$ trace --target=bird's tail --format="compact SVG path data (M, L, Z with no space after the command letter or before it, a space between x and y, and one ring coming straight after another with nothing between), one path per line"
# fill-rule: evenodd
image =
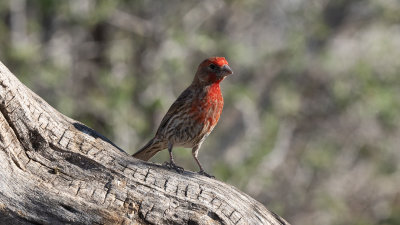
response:
M155 155L155 154L164 149L167 147L166 143L161 142L153 138L148 143L135 153L132 156L138 159L142 160L147 161Z

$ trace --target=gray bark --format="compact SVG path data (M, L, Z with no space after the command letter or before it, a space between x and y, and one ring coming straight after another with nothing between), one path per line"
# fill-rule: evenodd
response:
M120 149L105 137L81 123L62 115L24 85L0 62L0 224L288 224L287 222L244 193L225 183L189 172L178 174L159 165L136 160Z

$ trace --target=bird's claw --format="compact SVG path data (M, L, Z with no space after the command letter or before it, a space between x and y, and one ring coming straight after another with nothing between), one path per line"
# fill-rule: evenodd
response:
M203 175L210 178L214 178L216 177L207 173L203 170L200 170L198 173L198 174Z
M177 172L179 173L183 173L184 172L184 168L176 165L175 163L171 162L165 162L164 165L166 167L169 169L173 169Z

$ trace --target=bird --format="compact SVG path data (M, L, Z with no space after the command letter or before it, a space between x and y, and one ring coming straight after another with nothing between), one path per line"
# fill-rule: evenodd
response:
M168 148L169 156L169 161L164 164L170 169L174 169L180 173L185 170L181 167L176 165L172 153L173 147L177 147L192 148L192 155L200 170L198 173L210 177L215 177L205 172L198 158L198 153L202 144L212 131L218 122L224 105L223 97L220 88L220 82L228 76L233 74L232 70L229 66L227 60L223 57L211 57L202 61L199 65L192 82L179 96L171 106L163 118L153 138L132 156L138 159L147 161L160 151Z

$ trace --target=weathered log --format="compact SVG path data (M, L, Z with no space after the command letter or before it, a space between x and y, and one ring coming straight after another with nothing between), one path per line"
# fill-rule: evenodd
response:
M0 224L288 224L285 220L268 210L261 204L235 188L222 182L189 172L178 174L159 165L136 160L119 148L108 139L81 123L62 115L24 85L0 62Z

